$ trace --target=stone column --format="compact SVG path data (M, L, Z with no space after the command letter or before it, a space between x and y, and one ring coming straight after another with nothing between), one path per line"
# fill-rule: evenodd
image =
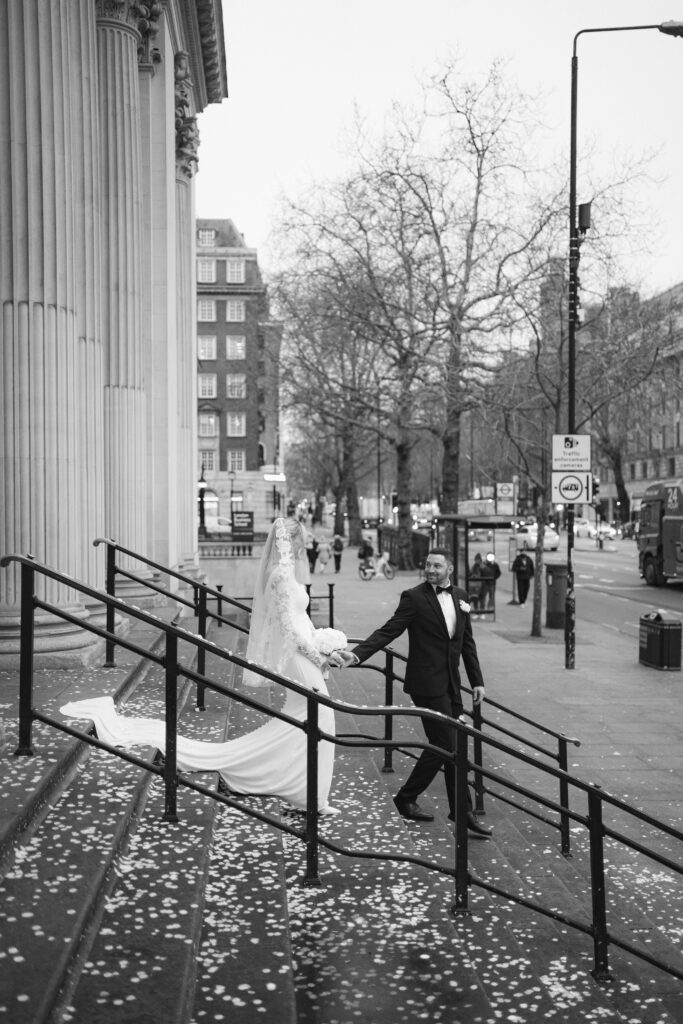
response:
M140 5L132 0L96 0L97 22L99 110L101 123L100 150L102 181L102 287L104 362L105 472L105 534L124 546L146 555L147 524L145 514L145 490L151 483L146 479L145 440L145 397L143 373L142 296L142 185L138 51L143 39L139 30Z
M176 300L176 316L179 339L178 353L180 473L179 484L183 497L178 506L178 525L181 550L186 561L196 561L198 557L197 526L197 376L195 227L193 177L196 170L199 135L191 104L191 83L187 53L180 52L175 55L176 165L176 251L177 255Z
M94 585L99 582L91 540L102 528L101 407L96 390L101 382L101 358L97 213L99 186L96 140L98 129L94 11L90 0L5 0L0 6L0 361L0 481L0 548L3 553L32 554L40 561ZM13 568L0 570L0 654L4 665L14 662L18 645L19 572ZM93 637L48 615L40 615L37 651L87 653ZM76 591L47 581L38 590L46 600L84 618L86 613Z

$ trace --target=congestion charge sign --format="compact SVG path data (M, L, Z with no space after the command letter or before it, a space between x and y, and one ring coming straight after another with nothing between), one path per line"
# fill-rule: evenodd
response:
M567 504L588 503L592 502L592 473L572 473L552 471L552 495L551 499L553 503L563 503Z

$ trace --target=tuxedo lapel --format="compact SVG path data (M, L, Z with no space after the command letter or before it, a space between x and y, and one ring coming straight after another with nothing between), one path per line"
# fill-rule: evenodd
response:
M448 635L448 629L442 608L434 589L430 583L424 583L425 595L434 615L437 617L443 628L444 632ZM456 606L456 624L457 622L458 610Z

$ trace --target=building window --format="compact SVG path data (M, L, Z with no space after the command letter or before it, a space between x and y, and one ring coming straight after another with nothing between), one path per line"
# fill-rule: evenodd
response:
M208 374L200 373L198 376L198 398L216 398L216 374Z
M676 461L675 457L670 457L668 460L668 476L673 478L676 474Z
M245 279L245 260L232 258L226 260L226 283L244 283Z
M235 450L229 449L227 455L228 471L243 472L246 467L246 454L244 450Z
M647 479L648 477L648 466L647 461L643 461L642 464L642 473L641 478L643 479Z
M266 452L264 443L259 443L258 448L258 464L259 468L264 467L266 460Z
M636 467L635 463L631 463L633 464L630 464L630 477L632 481L636 481Z
M200 449L199 453L200 459L200 473L202 468L203 468L205 472L215 472L217 468L216 465L216 451L212 449Z
M227 416L227 436L232 437L242 437L246 436L246 414L242 412L230 413Z
M218 415L215 413L199 413L199 419L198 430L199 436L206 437L213 437L218 435Z
M217 341L216 336L202 335L198 335L198 358L204 360L215 360L217 355Z
M226 303L226 322L244 322L246 317L245 314L245 302L242 300L228 300Z
M215 244L216 233L215 229L198 229L198 244L204 246L211 246Z
M216 322L216 311L215 300L211 299L200 299L198 302L198 321L203 322Z
M246 398L246 374L226 374L226 395L228 398L239 399Z
M216 261L213 259L199 259L197 262L197 279L198 283L215 283L216 279Z
M244 360L246 357L246 336L226 335L226 358L229 360Z

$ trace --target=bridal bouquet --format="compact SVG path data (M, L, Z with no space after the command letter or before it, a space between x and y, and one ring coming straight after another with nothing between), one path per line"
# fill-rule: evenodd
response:
M315 646L322 655L328 656L334 652L345 649L348 643L346 635L342 631L331 628L320 628L315 630Z

